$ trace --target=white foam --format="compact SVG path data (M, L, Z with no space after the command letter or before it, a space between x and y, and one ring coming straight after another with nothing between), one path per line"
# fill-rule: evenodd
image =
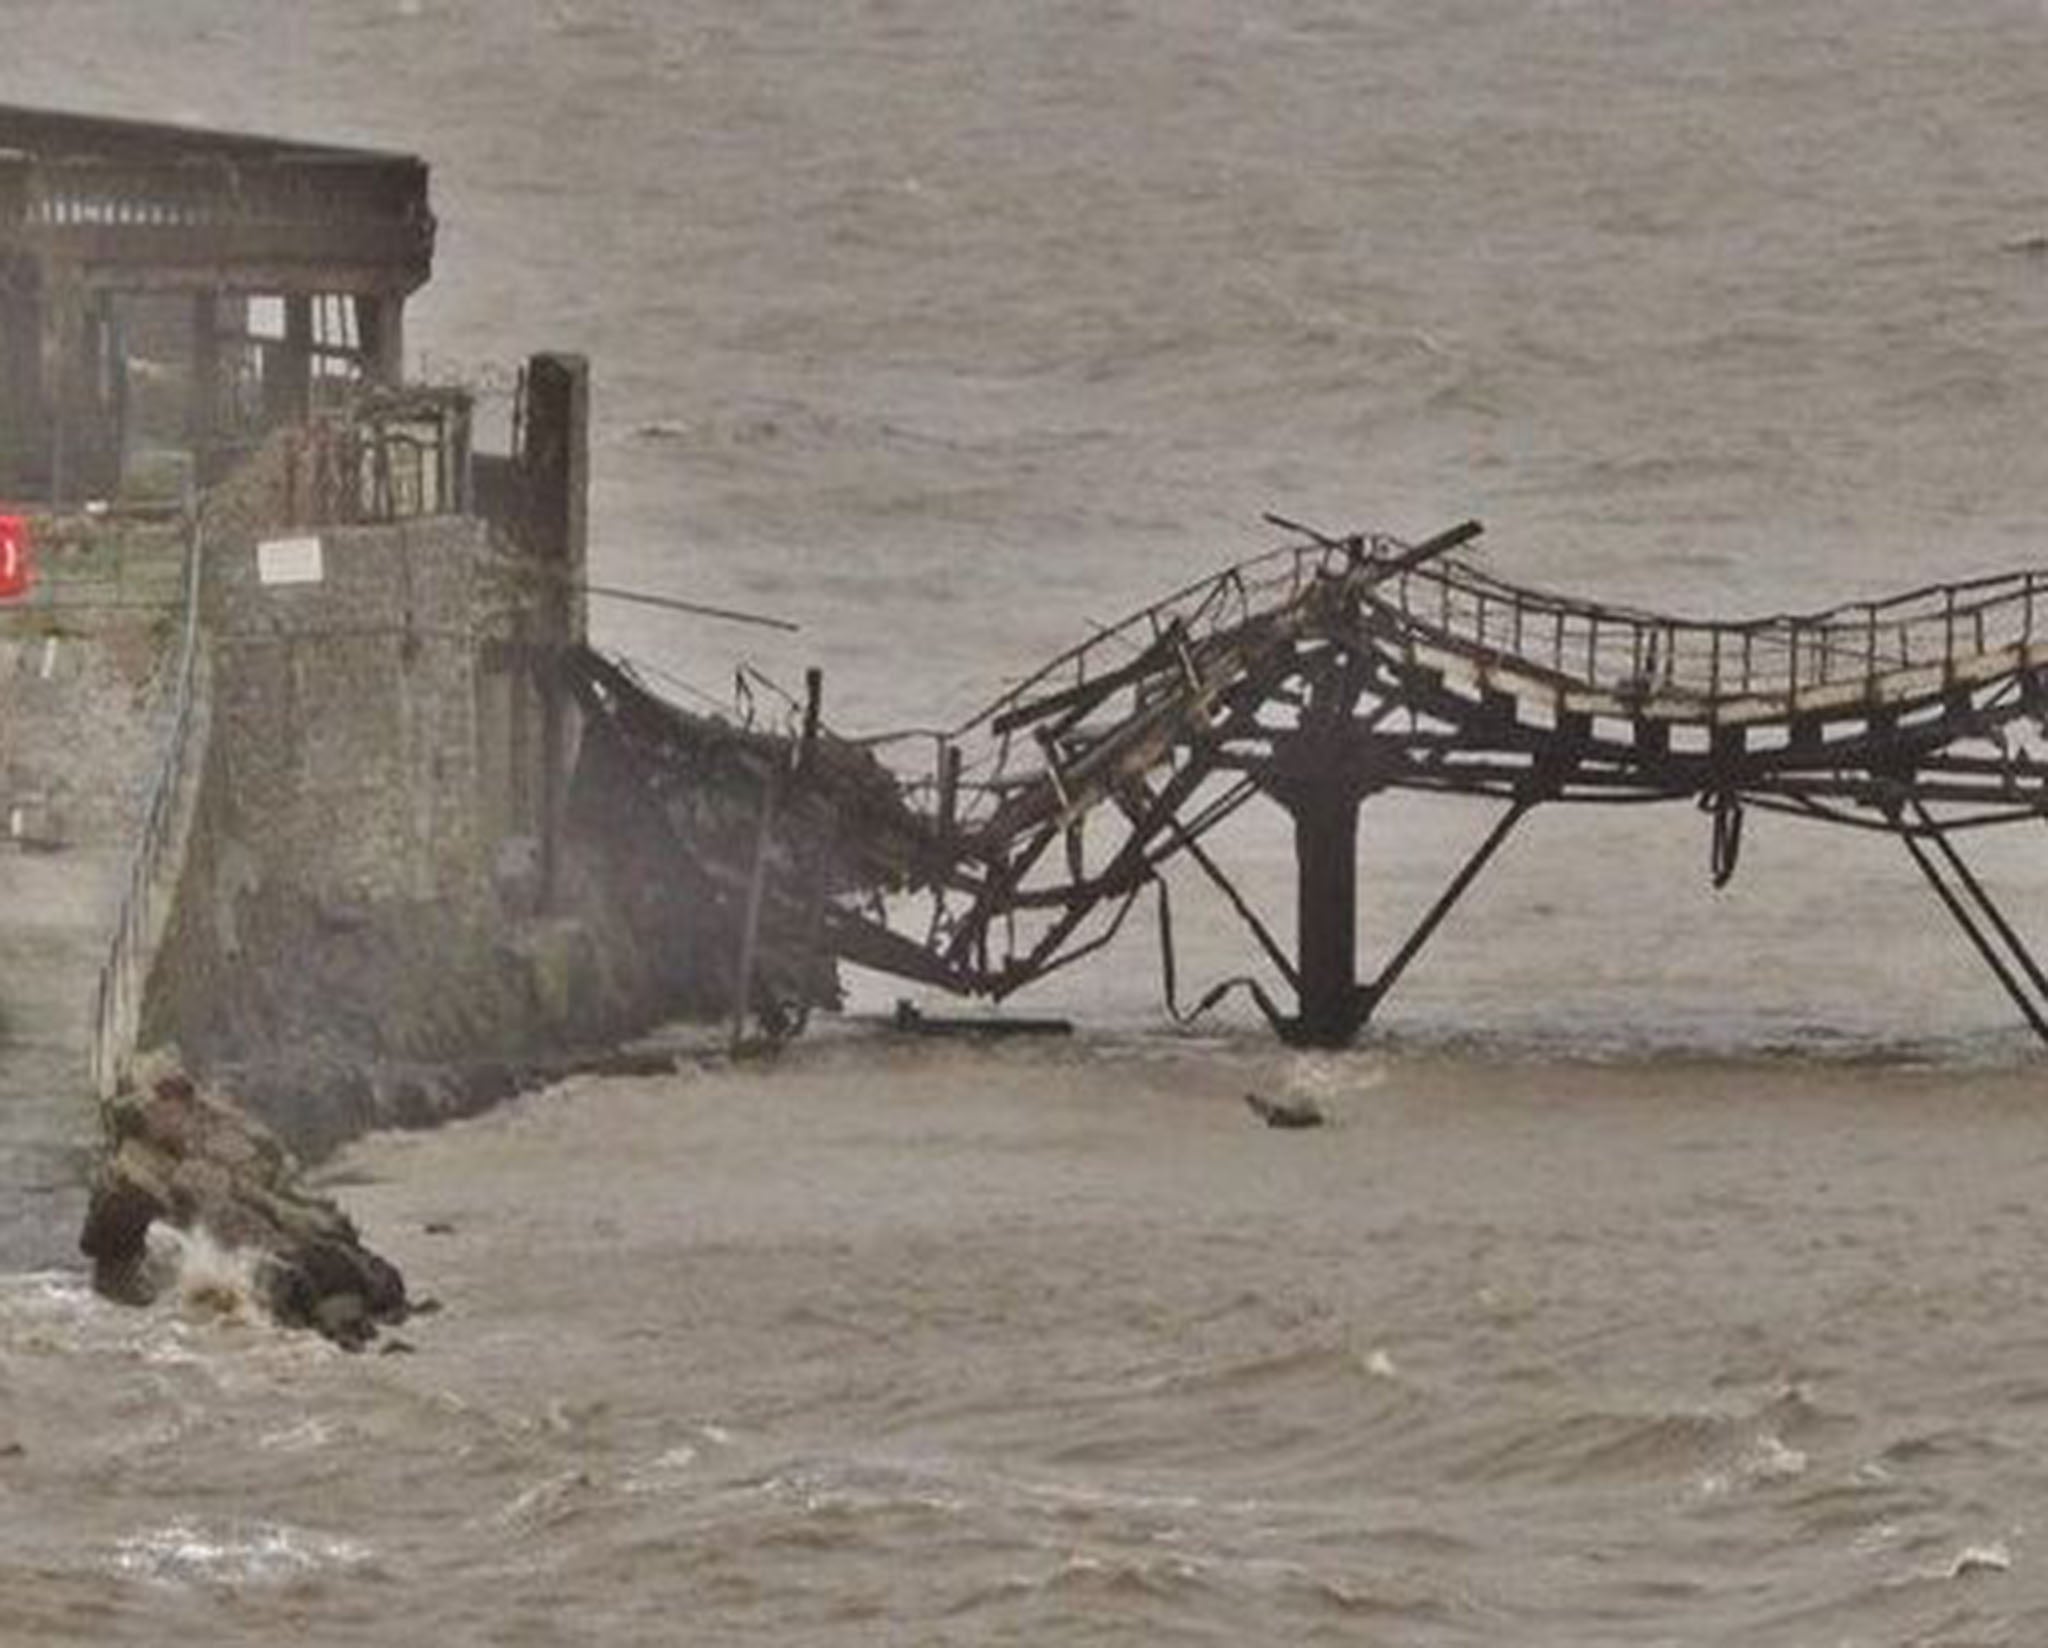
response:
M1761 1433L1742 1459L1742 1469L1747 1479L1754 1482L1774 1482L1794 1479L1804 1474L1808 1467L1808 1457L1803 1450L1789 1446L1773 1433Z
M285 1427L267 1432L259 1437L257 1445L264 1450L288 1453L297 1453L311 1451L326 1445L334 1439L337 1430L331 1421L315 1415Z
M275 1583L300 1578L323 1569L360 1567L371 1561L371 1548L358 1541L274 1523L233 1524L215 1528L180 1519L122 1539L115 1548L112 1565L124 1575L167 1583Z
M652 1494L664 1491L690 1472L700 1457L698 1448L684 1442L666 1450L647 1463L630 1471L621 1482L622 1490L630 1494Z
M1702 1476L1696 1489L1705 1499L1722 1497L1740 1488L1788 1481L1804 1475L1810 1462L1804 1451L1790 1446L1772 1432L1763 1431L1731 1462Z
M254 1277L259 1256L252 1250L233 1249L217 1242L203 1231L181 1231L157 1224L150 1231L153 1246L161 1237L170 1263L178 1307L189 1317L242 1323L265 1319Z
M1949 1563L1946 1577L1954 1579L1980 1573L2001 1573L2009 1571L2012 1565L2012 1558L2009 1546L2002 1539L1964 1547Z

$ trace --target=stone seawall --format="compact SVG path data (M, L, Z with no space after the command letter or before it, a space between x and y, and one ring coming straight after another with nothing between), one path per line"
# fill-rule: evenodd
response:
M686 738L658 773L598 715L564 665L582 653L587 379L580 360L542 355L528 364L516 454L470 459L467 407L445 393L366 399L355 423L314 422L280 431L205 497L197 607L206 737L190 763L192 797L152 902L133 1053L247 1107L305 1156L377 1125L420 1125L485 1105L527 1082L614 1057L621 1042L670 1019L733 1013L739 978L752 975L756 1019L776 1028L837 990L813 932L832 876L825 847L779 840L817 808L780 807L774 852L756 847L763 786L794 752L793 741L730 732ZM766 866L768 897L749 901L747 865ZM433 486L404 473L431 449Z
M533 1071L630 1034L691 1005L618 915L616 855L580 850L565 830L543 848L566 779L544 766L573 757L572 740L540 736L547 709L524 638L549 594L529 559L476 518L447 516L343 527L284 526L282 454L269 452L219 493L208 506L203 618L212 669L212 735L168 925L144 998L140 1044L176 1053L196 1074L238 1096L300 1151L316 1153L372 1125L425 1123L499 1098ZM552 857L553 889L541 885L541 863Z

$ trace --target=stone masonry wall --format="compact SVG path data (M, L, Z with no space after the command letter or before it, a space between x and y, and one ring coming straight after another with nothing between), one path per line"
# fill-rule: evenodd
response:
M545 901L536 841L544 815L542 697L526 667L542 608L562 594L526 549L475 518L439 515L364 527L295 526L289 451L273 445L208 497L201 621L210 660L211 704L205 771L164 940L144 992L140 1046L169 1049L197 1075L220 1082L297 1146L316 1152L369 1126L430 1121L502 1095L520 1072L560 1066L563 1057L648 1025L669 998L605 889L571 864L552 903Z
M216 736L223 750L226 800L236 836L268 866L286 867L294 887L319 901L343 904L480 895L487 889L496 843L487 839L479 713L487 649L505 605L493 596L493 552L486 526L472 519L446 518L301 534L319 544L321 582L264 584L255 542L213 543L207 624L216 649Z

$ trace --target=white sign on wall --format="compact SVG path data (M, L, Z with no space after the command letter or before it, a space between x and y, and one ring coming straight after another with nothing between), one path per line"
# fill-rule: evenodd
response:
M322 540L316 536L263 540L257 545L257 562L259 581L264 585L306 584L323 582Z

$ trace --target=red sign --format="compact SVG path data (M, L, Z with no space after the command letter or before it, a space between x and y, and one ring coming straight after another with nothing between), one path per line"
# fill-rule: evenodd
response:
M29 529L27 521L20 517L0 514L0 600L18 599L28 593L33 579Z

